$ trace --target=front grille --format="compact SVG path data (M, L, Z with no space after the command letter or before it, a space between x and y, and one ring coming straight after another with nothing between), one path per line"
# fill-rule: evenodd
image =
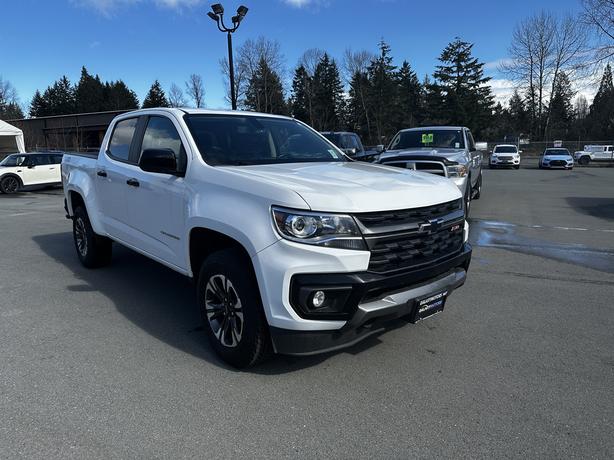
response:
M567 162L563 160L552 160L551 162L550 160L550 165L553 166L566 166L567 164Z
M446 172L445 166L442 162L422 161L395 161L385 162L385 161L381 163L390 166L399 167L401 168L425 172L446 177Z
M371 254L369 265L369 271L379 273L390 272L427 265L456 254L461 250L463 244L464 224L464 214L461 199L446 203L422 208L406 210L359 214L354 216L363 229L364 237Z
M462 199L452 201L432 206L410 209L356 214L355 216L363 226L367 228L372 233L377 233L383 231L385 227L402 225L409 226L429 221L429 220L443 217L457 211L462 210L463 206Z
M512 157L510 156L500 156L499 159L505 161L511 161L512 159Z

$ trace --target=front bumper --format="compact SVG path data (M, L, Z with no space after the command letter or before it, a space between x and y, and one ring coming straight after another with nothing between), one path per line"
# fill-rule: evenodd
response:
M492 158L491 156L490 162L490 166L494 166L509 167L516 166L520 165L520 160L519 158L515 158L508 160L502 160L498 158Z
M348 347L374 334L384 331L392 320L411 314L416 305L417 300L429 295L445 291L450 295L452 291L464 284L471 257L472 247L466 243L460 253L437 264L424 268L392 275L383 275L366 272L329 274L297 275L298 283L306 284L326 285L329 289L338 286L345 288L351 287L352 294L357 300L358 304L352 315L341 329L327 330L291 330L271 326L270 330L274 349L278 354L307 355L322 353Z

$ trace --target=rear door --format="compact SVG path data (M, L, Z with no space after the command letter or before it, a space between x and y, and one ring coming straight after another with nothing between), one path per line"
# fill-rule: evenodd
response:
M127 221L131 229L130 242L159 259L182 269L187 267L184 250L185 246L186 187L184 178L177 175L147 172L135 167L131 172L131 178L137 185L128 187L126 196L127 214ZM169 149L174 152L178 164L185 170L187 159L185 147L187 143L180 133L181 129L172 118L162 115L151 115L144 118L144 128L137 144L135 161L138 162L143 151L150 149Z
M119 121L114 125L113 130L105 149L99 155L95 171L96 195L99 203L100 219L109 235L124 242L129 242L130 228L127 222L127 216L126 197L129 186L127 182L132 176L137 167L131 154L135 147L134 142L135 134L141 123L139 117L131 117Z
M26 157L26 166L23 171L23 179L24 185L38 185L48 183L50 182L49 164L48 155L38 154L31 154Z

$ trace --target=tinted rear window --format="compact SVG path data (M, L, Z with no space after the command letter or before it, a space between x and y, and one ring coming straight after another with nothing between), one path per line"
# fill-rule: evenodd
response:
M130 149L138 119L136 118L131 118L118 122L115 126L109 146L108 151L112 157L121 161L129 161Z

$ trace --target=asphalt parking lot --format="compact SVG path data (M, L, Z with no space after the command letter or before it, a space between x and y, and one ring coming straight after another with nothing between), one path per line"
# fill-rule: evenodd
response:
M248 457L515 458L614 458L614 168L576 168L572 171L542 171L530 165L519 170L485 170L483 196L472 204L471 232L474 254L467 284L450 298L443 313L413 326L405 324L343 352L308 358L279 357L245 373L228 368L209 350L196 313L194 288L187 279L127 249L116 247L112 266L91 272L80 266L73 249L70 222L64 218L61 190L42 190L0 198L0 457L5 458L211 458Z

